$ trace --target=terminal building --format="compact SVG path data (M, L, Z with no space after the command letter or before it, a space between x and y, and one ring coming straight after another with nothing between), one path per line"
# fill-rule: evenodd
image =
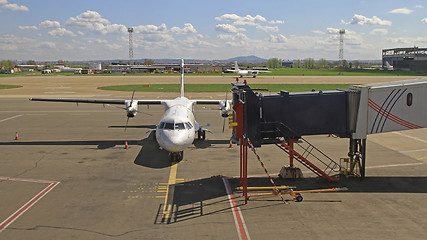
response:
M383 68L393 70L421 71L427 71L427 48L412 47L410 48L405 48L383 49L382 52L382 64Z

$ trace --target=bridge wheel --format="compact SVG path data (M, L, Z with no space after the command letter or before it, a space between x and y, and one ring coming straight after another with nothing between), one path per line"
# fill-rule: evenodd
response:
M303 197L300 195L299 195L295 198L296 200L296 202L302 202L303 201Z

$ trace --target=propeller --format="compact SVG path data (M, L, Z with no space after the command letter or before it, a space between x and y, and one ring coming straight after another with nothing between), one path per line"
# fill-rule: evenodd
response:
M228 107L228 92L226 92L226 96L225 105L223 109L224 112L224 110L227 111L226 114L222 113L223 120L223 124L222 131L224 134L225 128L226 119L229 115L229 110L227 109Z
M152 116L151 114L144 112L138 111L137 109L137 105L134 106L134 97L136 89L134 89L132 94L131 99L129 103L127 101L126 106L127 107L123 107L109 104L107 105L109 106L125 110L127 111L127 118L126 122L125 129L124 131L126 132L129 120L129 118L133 117L138 113L146 114L147 115Z
M135 91L135 87L132 94L131 101L129 107L130 108L134 107L133 106L133 102ZM125 128L125 132L126 132L128 124L129 119L131 116L128 111L127 118ZM134 116L134 113L131 114Z

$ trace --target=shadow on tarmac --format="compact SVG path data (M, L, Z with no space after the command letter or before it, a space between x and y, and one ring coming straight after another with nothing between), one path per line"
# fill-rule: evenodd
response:
M140 151L136 157L134 163L137 165L156 169L169 167L172 165L172 161L170 159L169 154L167 151L159 149L159 144L155 141L154 136L155 132L151 132L148 137L142 140L141 142L142 147Z
M156 125L134 125L132 126L128 125L127 127L123 125L119 125L121 126L110 126L107 128L128 128L143 129L156 129Z
M218 198L227 196L223 181L221 176L213 176L213 177L175 184L172 215L170 220L166 222L170 224L181 222L200 217L215 214L219 214L230 210L228 199ZM324 189L329 188L347 187L349 191L341 192L329 192L334 194L345 193L427 193L427 177L366 177L365 179L351 178L343 178L340 182L334 183L319 181L319 178L289 179L274 178L276 185L296 186L296 190ZM239 206L243 205L244 198L240 197L241 192L236 190L240 182L239 178L228 179L236 202ZM249 178L247 186L272 187L268 178ZM258 197L260 198L251 198L250 201L265 202L266 205L255 207L260 208L275 205L283 204L280 198L275 199ZM341 203L341 200L311 200L307 199L303 201L305 202ZM159 222L159 214L156 218L155 223L166 223L164 222ZM290 197L285 195L285 199ZM285 200L289 202L294 200ZM161 205L158 209L162 209Z
M223 144L227 146L228 149L229 140L214 140L204 139L206 140L195 139L193 143L196 149L197 148L203 149L212 147L213 144Z
M15 146L43 146L56 145L60 146L65 145L98 145L97 148L100 149L106 149L118 146L124 146L125 143L124 140L96 140L94 141L29 141L25 142L21 141L7 142L0 142L0 146L4 145ZM128 140L128 145L141 145L141 141L137 140Z
M276 185L297 186L296 190L322 189L327 188L338 188L345 187L349 189L343 193L422 193L427 193L427 177L389 177L385 176L381 177L370 177L368 176L363 179L357 178L341 178L339 182L334 183L323 181L319 181L319 178L286 179L278 178L274 178ZM248 178L248 186L272 186L268 178ZM229 184L233 187L239 186L239 179L231 179Z

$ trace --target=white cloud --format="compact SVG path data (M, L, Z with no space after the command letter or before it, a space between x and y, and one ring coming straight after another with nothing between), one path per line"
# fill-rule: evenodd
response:
M421 21L422 23L427 24L427 18L423 18Z
M165 24L161 24L160 26L150 25L141 25L133 28L136 33L146 33L144 34L153 33L159 33L166 32L167 28Z
M66 24L71 26L86 27L88 28L92 26L90 25L97 24L110 24L110 22L106 19L102 18L102 16L97 12L88 10L88 11L82 13L75 17L71 17L67 20Z
M262 30L266 32L278 32L279 30L280 29L276 26L267 26L257 25L256 28Z
M112 33L114 34L127 33L127 27L123 25L119 24L111 24L108 20L104 18L97 12L88 10L88 11L82 13L75 17L70 17L66 22L66 26L80 27L85 28L94 33L103 35Z
M388 13L401 14L410 14L414 11L413 10L406 8L400 8L392 10Z
M270 42L275 43L284 43L288 42L288 40L284 35L280 34L276 35L278 36L272 35L270 35L269 40Z
M338 34L340 30L341 29L333 28L327 28L326 31L327 33L332 34Z
M285 22L281 20L270 20L272 21L268 21L268 23L273 24L284 24Z
M216 31L228 33L235 33L243 31L245 31L245 29L243 28L239 28L235 26L228 24L217 24L215 30L216 28Z
M355 14L352 19L351 22L345 23L347 22L342 21L343 23L348 24L368 25L378 25L391 26L392 24L392 22L387 20L383 20L379 18L376 16L374 16L371 18L366 17L362 15L356 14Z
M186 23L185 25L184 23L184 28L174 27L173 27L169 30L173 33L178 34L195 33L197 32L197 31L192 24L188 23Z
M1 0L0 3L4 9L14 11L29 11L29 8L27 6L15 4L13 3L14 4L8 3L8 1L6 0Z
M424 8L424 6L422 5L416 5L415 8Z
M55 49L56 47L56 43L52 42L41 42L38 46L39 48L46 49Z
M317 34L325 34L323 31L319 30L313 30L310 32Z
M60 23L56 21L44 20L46 21L41 22L39 25L40 28L60 28Z
M39 29L35 26L19 26L17 27L21 30L37 30Z
M414 46L420 44L427 44L427 38L425 37L418 37L414 38L406 37L400 37L398 38L389 38L388 40L394 44L410 45Z
M374 29L369 33L372 35L380 35L384 36L382 35L386 35L388 34L388 30L386 29Z
M59 28L48 32L49 35L52 36L56 37L69 36L77 36L72 32L71 31L64 29L66 28Z
M234 14L223 14L222 16L214 18L217 19L215 20L222 21L233 22L233 25L239 26L250 25L255 25L258 23L262 22L266 22L266 19L263 17L259 15L254 16L254 17L250 15L242 16L241 16Z

